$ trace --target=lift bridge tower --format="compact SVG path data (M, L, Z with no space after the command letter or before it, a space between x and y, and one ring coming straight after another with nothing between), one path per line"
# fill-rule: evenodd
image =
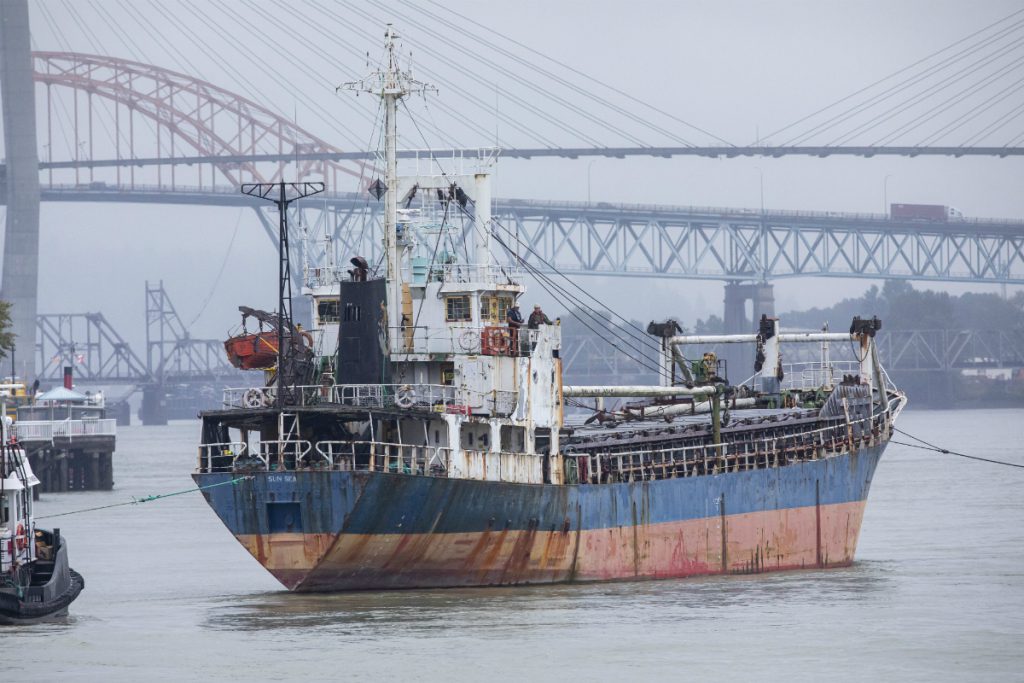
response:
M144 425L166 424L168 418L193 418L196 410L219 407L223 385L230 380L238 381L241 372L228 363L222 340L193 338L174 307L161 281L157 283L146 282L146 366L151 382L143 387L143 399L139 414Z

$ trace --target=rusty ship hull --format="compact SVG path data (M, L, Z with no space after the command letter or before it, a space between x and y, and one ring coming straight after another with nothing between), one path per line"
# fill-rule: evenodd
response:
M773 468L690 477L597 485L534 485L359 471L260 472L235 485L205 489L205 498L237 540L288 589L308 592L438 587L485 586L656 578L845 566L853 561L870 483L885 444L881 442L850 453ZM194 474L200 487L230 481L232 473Z

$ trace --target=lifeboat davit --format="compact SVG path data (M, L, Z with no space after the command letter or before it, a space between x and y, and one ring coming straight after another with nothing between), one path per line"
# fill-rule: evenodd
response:
M246 334L233 337L224 342L225 349L229 360L233 366L244 370L267 369L274 367L277 361L279 340L278 333L276 331Z

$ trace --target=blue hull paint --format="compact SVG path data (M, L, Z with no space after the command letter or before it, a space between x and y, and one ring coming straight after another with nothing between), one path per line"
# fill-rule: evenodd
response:
M569 485L532 485L369 472L312 471L258 473L236 485L211 488L202 493L233 535L263 535L279 531L325 534L413 534L479 532L495 530L593 530L635 525L669 523L713 517L865 501L876 466L884 449L884 444L821 460L796 463L782 467L722 474L628 483ZM238 476L228 473L194 474L195 481L203 487Z

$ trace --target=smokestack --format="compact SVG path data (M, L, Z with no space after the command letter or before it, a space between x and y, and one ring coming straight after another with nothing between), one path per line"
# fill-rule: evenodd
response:
M72 366L64 366L63 371L63 384L65 389L72 390Z

